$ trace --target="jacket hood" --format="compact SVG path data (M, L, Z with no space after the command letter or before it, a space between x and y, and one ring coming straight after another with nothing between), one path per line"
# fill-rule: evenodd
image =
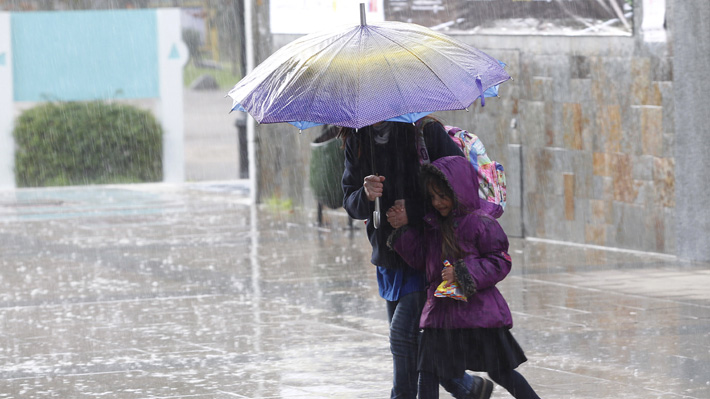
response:
M453 211L459 214L464 214L471 213L480 208L478 192L479 185L477 173L474 167L465 157L459 156L449 156L440 158L432 163L422 167L428 172L438 175L444 179L452 189L455 195L455 199L456 209Z

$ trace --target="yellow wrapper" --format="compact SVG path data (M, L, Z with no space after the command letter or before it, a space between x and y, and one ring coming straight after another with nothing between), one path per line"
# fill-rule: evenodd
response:
M445 297L452 298L456 300L467 301L467 297L465 296L460 288L455 282L450 284L449 285L447 281L443 281L437 288L434 294L435 297ZM449 261L445 259L444 264L445 268L449 267L453 267Z

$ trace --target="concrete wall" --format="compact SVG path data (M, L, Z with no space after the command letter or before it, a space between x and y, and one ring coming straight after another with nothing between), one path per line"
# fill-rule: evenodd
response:
M710 180L704 177L708 162L701 153L708 148L708 103L699 100L706 93L703 72L707 70L708 49L681 45L696 42L698 37L707 38L710 4L701 0L685 3L668 0L666 18L671 42L646 42L640 31L643 1L635 2L635 33L633 37L456 36L506 62L514 81L501 85L500 98L488 100L484 109L477 104L468 111L437 113L447 123L467 128L480 136L492 157L506 166L509 189L509 205L501 221L509 235L532 237L671 254L694 259L707 259L708 212L701 208ZM302 204L309 205L307 167L309 144L318 132L306 131L300 136L292 126L260 126L263 143L262 177L263 195L287 196ZM673 60L671 43L684 50L683 58ZM693 239L676 234L677 226L692 233ZM675 83L684 87L681 93L673 90ZM683 22L672 24L674 15ZM674 67L683 69L683 73L674 73ZM282 38L286 43L294 38Z
M676 166L676 211L678 243L676 252L680 257L692 259L710 260L710 212L707 205L707 200L710 196L710 179L708 175L710 168L710 122L710 103L708 97L710 85L707 77L710 61L710 2L703 0L685 0L674 4L672 24L674 56L673 62L675 95L674 107L677 133L675 142Z

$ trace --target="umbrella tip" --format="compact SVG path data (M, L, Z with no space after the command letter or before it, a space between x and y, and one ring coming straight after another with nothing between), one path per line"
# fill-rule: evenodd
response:
M360 3L360 14L361 26L363 26L367 25L366 22L365 3Z

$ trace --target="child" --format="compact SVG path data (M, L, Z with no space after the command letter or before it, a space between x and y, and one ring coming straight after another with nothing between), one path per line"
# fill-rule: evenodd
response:
M425 215L426 229L422 231L404 226L393 233L389 243L414 269L425 270L428 284L427 299L420 320L421 336L418 366L420 372L419 399L438 398L438 380L460 376L465 370L486 371L491 379L506 389L516 398L539 398L523 376L513 369L527 360L523 351L509 331L512 326L512 317L506 302L495 285L506 277L511 268L507 237L497 221L479 210L478 185L474 168L464 157L442 157L431 164L422 166L423 187L427 190L433 210ZM435 291L442 281L456 282L466 297L466 301L443 297L435 297ZM486 379L488 386L481 396L490 395L492 384ZM454 267L443 267L447 259Z

